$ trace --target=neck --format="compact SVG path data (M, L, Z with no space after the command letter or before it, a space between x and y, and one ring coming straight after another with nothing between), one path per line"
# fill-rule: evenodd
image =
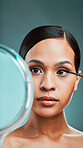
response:
M68 125L67 125L64 112L62 112L57 115L50 117L46 117L48 118L40 116L32 112L31 113L30 118L28 124L32 126L30 127L34 127L32 128L36 130L35 131L39 133L44 135L51 136L55 134L55 135L59 135L65 133L69 132L68 131ZM26 123L25 128L27 128L27 124Z

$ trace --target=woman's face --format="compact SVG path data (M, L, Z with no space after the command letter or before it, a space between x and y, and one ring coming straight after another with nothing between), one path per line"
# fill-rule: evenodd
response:
M72 74L66 73L67 72L62 72L61 69L67 69L67 70L75 72L75 68L74 59L75 55L72 49L65 39L46 39L39 42L33 47L30 49L25 58L26 63L27 63L32 74L33 83L34 89L34 99L32 109L33 112L41 116L46 117L50 117L59 114L66 106L70 100L71 97L74 90L75 91L77 89L77 85L79 81L80 78L79 77Z

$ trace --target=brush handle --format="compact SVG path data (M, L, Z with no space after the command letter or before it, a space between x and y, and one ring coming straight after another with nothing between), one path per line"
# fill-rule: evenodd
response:
M72 74L82 77L83 77L83 75L81 75L77 73L72 72L67 70L62 70L62 71Z

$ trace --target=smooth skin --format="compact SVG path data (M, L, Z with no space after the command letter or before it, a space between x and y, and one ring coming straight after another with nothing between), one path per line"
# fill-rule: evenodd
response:
M31 48L27 54L25 58L25 60L32 74L33 83L34 89L34 99L31 111L30 117L27 123L22 127L9 134L5 139L3 144L3 148L56 148L71 148L69 147L76 148L83 148L83 133L69 126L66 120L64 112L64 108L67 106L71 99L73 94L77 89L78 84L80 79L80 76L75 76L75 75L64 72L60 72L61 69L66 69L70 71L75 72L75 65L74 61L75 55L72 49L65 39L46 39L41 41ZM41 101L37 100L42 97L46 97L48 98L52 97L58 100L54 105L46 105L41 102ZM79 74L81 74L81 71L79 71Z

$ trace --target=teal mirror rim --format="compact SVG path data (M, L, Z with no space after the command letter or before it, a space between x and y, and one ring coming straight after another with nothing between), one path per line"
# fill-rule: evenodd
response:
M11 123L4 127L5 128L0 129L0 134L3 134L10 131L14 130L14 129L19 127L25 124L27 121L28 120L31 109L32 104L33 100L33 90L32 77L29 69L27 65L24 60L20 57L18 53L17 53L12 49L2 44L0 44L0 50L2 50L2 52L8 56L13 60L14 60L14 61L18 67L19 68L20 66L21 73L24 79L26 87L27 94L26 97L26 101L23 108L23 105L22 107L19 114L15 120L11 122ZM25 74L25 78L24 76Z

